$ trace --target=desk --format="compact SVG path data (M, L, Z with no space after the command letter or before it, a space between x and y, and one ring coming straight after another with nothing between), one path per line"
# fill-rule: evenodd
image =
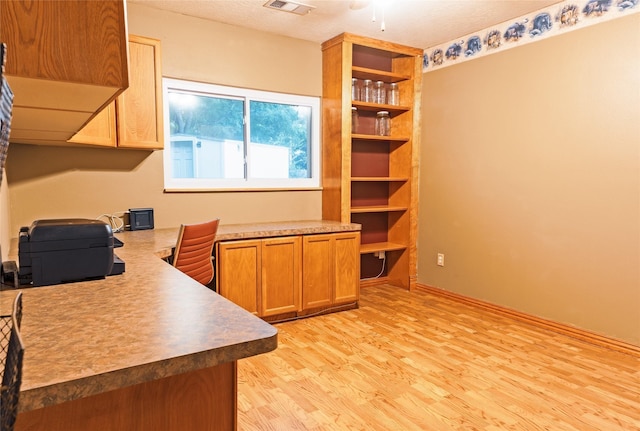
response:
M236 426L236 368L238 359L271 351L277 347L277 329L191 279L160 259L156 253L169 248L176 241L177 229L128 232L116 235L124 241L124 247L116 249L116 254L126 262L126 273L98 280L24 289L22 333L26 344L17 430L78 431L101 430L234 430ZM9 308L16 291L1 291L0 308Z
M272 222L220 225L216 235L215 242L236 240L269 238L299 235L324 234L332 233L361 231L361 225L353 223L343 223L334 221L318 220L309 220L307 221L294 221ZM148 242L148 246L156 250L156 255L162 258L170 257L171 253L171 247L175 245L178 229L174 228L171 229L161 229L153 231L143 231L135 232L136 237L138 241L143 240ZM125 232L117 235L124 241L132 232ZM145 236L139 235L143 232L152 232Z
M360 224L331 221L298 221L292 222L221 226L221 232L216 237L216 287L220 294L267 321L281 321L355 308L358 306L360 278Z

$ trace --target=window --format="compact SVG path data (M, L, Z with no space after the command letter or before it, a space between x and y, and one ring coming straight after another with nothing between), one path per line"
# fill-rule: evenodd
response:
M290 189L319 187L319 111L319 98L236 88L164 78L163 82L164 94L165 135L168 139L164 155L165 190L226 189Z

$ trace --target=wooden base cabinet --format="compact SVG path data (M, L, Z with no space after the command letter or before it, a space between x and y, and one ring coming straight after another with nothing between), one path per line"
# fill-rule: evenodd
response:
M355 302L359 299L359 272L360 261L359 256L360 232L348 232L350 233L304 236L303 241L303 290L302 305L303 309L311 309L321 307L325 307L342 303Z
M237 429L237 360L215 366L146 382L22 413L18 415L15 426L15 431L121 431L125 430L154 431L186 430L195 431L233 431Z
M239 241L227 241L217 243L216 261L217 289L218 293L251 313L258 315L261 311L260 299L261 295L262 273L262 240L241 240Z
M317 309L341 304L358 302L359 296L360 232L345 232L326 234L289 236L252 240L222 241L216 244L216 255L217 291L221 295L249 311L261 317L304 314L305 310Z
M217 278L218 293L250 312L262 317L296 311L300 310L301 273L300 269L301 239L297 236L254 240L226 241L217 243Z
M292 237L276 238L262 240L262 284L261 288L262 298L261 316L267 316L299 311L302 285L301 272L301 237Z

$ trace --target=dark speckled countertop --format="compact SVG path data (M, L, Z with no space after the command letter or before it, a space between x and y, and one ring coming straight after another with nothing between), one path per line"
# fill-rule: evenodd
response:
M271 351L277 347L277 329L191 279L160 259L175 244L178 228L127 232L116 234L125 244L114 251L126 264L126 273L96 280L24 289L22 330L25 352L19 411L27 411L181 373L212 366ZM360 225L321 221L303 222L220 225L217 240L225 240L360 230ZM3 314L10 310L16 291L0 291L0 307Z

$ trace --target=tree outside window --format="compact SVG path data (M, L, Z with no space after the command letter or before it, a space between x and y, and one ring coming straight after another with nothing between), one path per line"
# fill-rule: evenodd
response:
M167 123L169 144L165 152L165 181L169 187L208 188L291 188L319 186L319 102L318 98L263 92L175 80L165 78L165 112L169 119Z

